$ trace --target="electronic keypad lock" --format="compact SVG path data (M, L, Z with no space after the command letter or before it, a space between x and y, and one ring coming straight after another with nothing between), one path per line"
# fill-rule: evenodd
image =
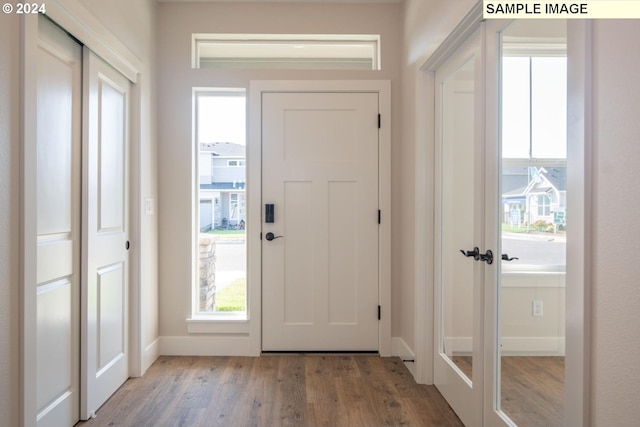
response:
M274 223L275 221L275 212L274 204L265 204L265 223Z

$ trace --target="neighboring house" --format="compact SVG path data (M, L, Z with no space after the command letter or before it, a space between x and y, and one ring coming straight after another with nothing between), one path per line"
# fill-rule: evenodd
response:
M207 231L214 229L227 229L242 228L246 221L246 196L245 192L246 178L246 157L244 145L227 142L220 142L216 143L201 143L199 156L200 192L200 231Z
M566 167L505 167L503 173L503 192L502 196L503 212L503 223L516 226L531 225L539 221L543 221L554 226L554 232L559 228L563 229L566 225Z

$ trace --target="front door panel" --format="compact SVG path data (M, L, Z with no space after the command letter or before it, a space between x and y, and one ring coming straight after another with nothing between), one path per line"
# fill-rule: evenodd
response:
M262 106L263 146L263 204L273 205L273 222L265 221L263 229L263 351L293 351L378 350L378 126L378 93L264 93ZM273 233L273 240L266 234Z

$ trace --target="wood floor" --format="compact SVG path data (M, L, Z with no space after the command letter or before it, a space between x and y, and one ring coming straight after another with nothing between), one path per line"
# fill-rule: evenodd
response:
M400 359L365 355L270 355L256 358L240 357L162 357L156 361L143 377L129 380L113 395L97 413L97 418L77 424L83 427L114 426L140 427L149 426L184 427L206 426L242 427L255 426L282 427L289 426L372 427L395 426L454 427L463 425L434 386L417 385Z
M520 427L556 427L564 425L564 357L536 357L502 356L501 361L501 409ZM470 378L471 376L471 357L463 356L454 356L454 363Z

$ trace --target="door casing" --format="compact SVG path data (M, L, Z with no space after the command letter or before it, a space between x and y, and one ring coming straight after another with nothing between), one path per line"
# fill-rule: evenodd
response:
M391 214L391 82L383 80L345 81L341 80L313 81L286 81L275 80L271 81L250 81L249 99L250 141L247 148L247 190L248 234L247 238L248 252L247 278L248 286L248 306L250 322L250 346L252 354L261 354L262 308L261 245L259 228L252 231L251 224L262 224L261 191L251 189L261 189L262 129L261 122L262 112L261 93L270 92L373 92L379 95L381 122L379 137L379 203L382 221L379 227L379 299L381 307L381 317L379 325L379 355L384 356L391 356L391 225L393 220Z

